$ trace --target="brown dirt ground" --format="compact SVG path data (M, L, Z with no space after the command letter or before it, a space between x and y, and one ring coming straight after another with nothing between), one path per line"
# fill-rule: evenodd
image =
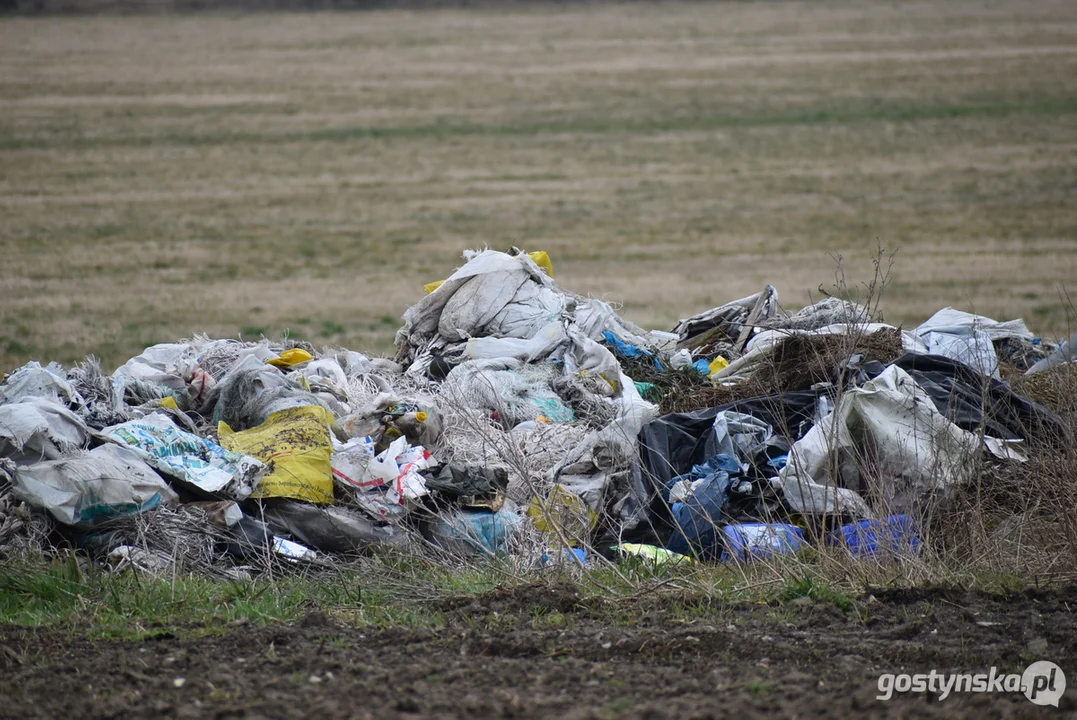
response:
M880 672L1021 670L1033 659L1050 659L1066 670L1077 668L1077 632L1072 621L1077 585L1003 596L948 590L885 591L861 597L847 613L829 603L803 599L781 607L700 600L677 601L655 595L615 605L584 601L570 589L530 587L442 603L447 625L438 630L399 627L377 630L351 628L317 610L295 626L217 628L208 638L181 631L138 642L78 639L54 630L0 626L0 717L131 717L411 718L424 717L700 718L730 716L1073 717L1077 706L1072 688L1057 708L1034 706L1021 695L952 695L942 702L929 695L897 695L887 703L875 699Z

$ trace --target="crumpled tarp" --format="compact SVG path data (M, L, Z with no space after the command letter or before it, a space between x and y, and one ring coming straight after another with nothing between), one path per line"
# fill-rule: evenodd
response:
M358 511L342 507L329 507L323 508L303 503L283 501L269 504L263 509L263 518L275 532L290 535L300 542L324 552L347 553L364 551L374 545L406 546L407 542L406 535L401 528L386 524L377 524Z
M814 420L818 400L827 390L792 392L748 399L715 407L680 413L667 414L644 425L640 437L640 458L644 473L656 487L664 487L676 476L690 472L693 466L701 464L721 451L720 441L715 432L715 420L724 413L732 412L750 415L782 435L797 439L807 432Z
M992 342L1009 338L1016 338L1030 341L1034 336L1022 319L1000 322L986 317L957 310L951 307L945 307L915 329L918 334L934 331L943 328L961 327L978 330L986 335Z
M629 344L649 344L648 333L619 317L608 304L600 300L580 298L563 290L526 254L514 255L488 250L463 254L467 262L432 292L410 307L404 314L404 325L396 336L398 361L410 363L409 374L425 372L433 356L462 355L469 344L474 358L519 357L535 360L563 345L560 334L551 323L562 324L569 333L573 330L594 341L600 340L607 330ZM525 340L529 343L495 342L506 340ZM475 342L484 337L492 340Z
M968 365L980 373L996 378L1000 378L999 361L993 342L1008 339L1031 340L1033 336L1021 320L1000 323L985 317L958 311L948 307L940 311L919 326L915 332L925 342L927 354L946 357Z
M983 444L980 437L951 423L936 408L929 395L901 368L893 365L862 387L846 390L832 413L821 420L791 448L787 465L780 471L785 500L793 511L809 514L840 514L869 519L875 514L863 496L869 495L884 514L895 514L912 507L926 494L946 488L970 476ZM1003 456L1009 456L998 443L987 445Z
M517 256L486 250L467 256L468 262L451 275L436 289L408 309L404 316L405 326L397 333L397 343L401 359L412 359L409 351L414 348L444 348L454 343L464 342L470 337L532 338L541 327L559 318L565 307L563 298L553 288L553 281L526 255Z
M438 474L426 481L427 489L456 497L481 496L506 491L508 486L508 474L506 469L501 467L443 465Z

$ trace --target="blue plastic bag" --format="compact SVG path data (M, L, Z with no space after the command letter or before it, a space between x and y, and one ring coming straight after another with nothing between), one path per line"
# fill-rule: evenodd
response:
M769 524L754 523L730 525L721 528L725 549L722 555L722 561L738 560L745 561L780 554L793 553L806 546L801 528L792 525L779 523Z
M728 499L728 493L733 481L731 476L740 474L740 466L736 459L726 454L719 454L700 465L695 465L690 473L673 478L665 490L665 496L668 501L670 490L674 484L681 481L698 482L686 502L674 502L671 507L675 530L666 545L666 549L680 554L701 557L717 557L718 531L722 510Z
M448 550L464 555L494 556L508 553L511 538L522 523L522 518L517 512L510 510L507 503L496 512L486 510L458 508L443 514L431 528L432 541Z
M655 366L659 370L664 370L663 366L657 357L652 352L624 342L619 339L610 331L603 331L603 338L605 343L609 345L615 355L619 357L636 359L635 358L647 357L651 358Z
M874 557L882 553L907 554L919 552L919 539L912 518L902 514L887 517L881 520L865 520L843 526L833 531L828 535L827 542L831 545L846 545L854 556L863 557Z

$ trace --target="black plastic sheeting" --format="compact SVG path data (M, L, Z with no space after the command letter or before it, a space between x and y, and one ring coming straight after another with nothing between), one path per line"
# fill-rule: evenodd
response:
M779 395L762 396L689 412L668 414L645 425L640 434L639 472L649 497L640 499L647 512L648 520L633 531L616 539L620 542L645 542L663 545L674 527L670 507L662 498L662 491L676 476L685 474L714 456L717 451L717 440L713 431L714 418L718 413L729 410L752 415L771 425L776 435L787 436L791 442L803 436L813 424L819 397L827 394L827 390L783 393Z
M814 424L819 398L833 393L836 387L756 397L714 407L663 416L645 425L640 434L639 471L650 498L639 498L648 511L649 521L628 536L618 538L624 542L656 542L661 545L674 527L669 506L662 500L661 493L674 477L685 474L714 456L718 449L712 423L719 412L730 410L751 415L771 425L777 435L784 436L791 444L802 437ZM1042 406L1014 393L1008 384L981 374L967 365L942 356L908 353L893 363L907 372L926 391L939 411L952 422L966 430L1004 439L1026 439L1056 445L1072 443L1071 432L1059 417ZM857 363L838 370L839 383L860 385L886 368L882 363Z
M999 438L1033 440L1053 445L1065 445L1071 442L1070 431L1062 419L1042 406L1014 393L1006 383L981 374L963 363L942 356L908 353L892 363L903 369L929 394L937 409L952 422L963 429Z
M690 472L693 466L703 463L717 452L716 441L712 428L716 414L728 410L752 415L771 425L776 434L788 437L791 442L803 436L813 425L818 398L826 394L826 390L793 392L752 398L714 407L688 412L665 415L645 425L640 434L640 457L644 476L652 480L659 487L664 487L673 477Z

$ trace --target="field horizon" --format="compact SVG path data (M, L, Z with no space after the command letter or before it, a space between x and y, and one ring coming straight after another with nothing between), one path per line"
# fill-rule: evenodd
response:
M1071 3L961 2L574 5L347 12L0 18L0 294L0 369L34 359L70 362L92 353L112 367L149 345L203 332L224 337L290 336L387 354L404 309L422 296L422 285L450 273L467 247L546 249L564 288L622 303L624 316L647 328L668 329L681 318L774 284L785 307L797 309L834 285L835 258L841 255L850 287L869 279L876 244L899 252L881 307L887 320L910 328L948 304L1003 320L1020 317L1048 339L1073 333L1064 285L1077 275L1077 9Z

